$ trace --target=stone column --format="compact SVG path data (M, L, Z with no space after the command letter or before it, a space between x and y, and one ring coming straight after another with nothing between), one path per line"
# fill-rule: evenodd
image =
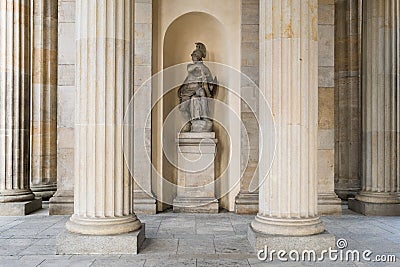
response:
M308 249L326 249L334 246L334 237L328 234L317 235L325 231L323 223L318 216L317 203L317 141L318 119L318 0L291 1L287 0L262 0L260 10L260 87L270 104L275 122L275 136L276 148L272 167L264 182L260 185L259 194L259 212L252 223L249 232L249 240L258 249L263 249L266 244L271 249L299 250ZM259 109L260 115L260 143L268 144L269 135L274 133L270 126L266 124L266 114L269 109L260 103ZM260 162L269 162L265 159L270 156L275 148L266 146L260 147L261 158ZM260 164L260 178L268 173L265 164Z
M32 156L31 161L31 188L35 195L48 200L57 190L57 84L57 44L58 34L57 30L58 8L57 1L47 0L33 0L33 38L32 71L32 131L31 136L32 145L31 152Z
M360 36L359 25L359 0L337 0L335 7L336 11L335 22L335 118L335 191L341 199L346 200L350 197L354 197L356 193L360 190L361 176L361 105L360 68L360 44L359 40Z
M400 158L399 154L400 148L400 100L399 96L400 76L400 0L378 0L374 1L363 1L362 66L362 117L363 121L362 136L362 190L357 194L355 199L349 200L349 208L366 215L400 215Z
M0 215L24 215L41 208L41 200L35 198L30 188L29 176L30 172L30 55L30 0L0 1Z
M75 172L74 195L74 213L66 225L69 231L59 237L57 251L61 254L110 254L136 254L140 245L144 238L144 228L133 212L132 179L125 160L124 153L129 153L133 142L131 127L125 127L123 120L126 109L133 93L133 84L134 30L133 26L134 10L134 1L128 0L76 0L77 26L77 77L75 125Z

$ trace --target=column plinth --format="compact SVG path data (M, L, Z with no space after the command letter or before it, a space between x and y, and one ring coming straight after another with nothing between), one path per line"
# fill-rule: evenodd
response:
M49 215L71 215L73 214L74 204L74 194L72 190L60 190L59 188L53 196L49 201Z
M365 215L387 215L391 216L400 215L400 188L399 184L400 172L400 126L399 122L400 114L399 96L400 72L399 62L400 52L400 36L399 32L400 0L393 1L377 0L375 1L364 1L363 5L362 66L362 116L363 120L362 137L362 189L354 199L349 199L349 208Z

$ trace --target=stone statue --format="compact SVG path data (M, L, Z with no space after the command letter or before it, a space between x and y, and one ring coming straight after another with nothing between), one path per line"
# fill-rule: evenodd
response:
M180 87L178 91L178 95L180 100L180 104L179 108L187 122L181 131L186 132L212 132L212 120L210 116L208 101L215 96L218 86L216 77L213 79L210 71L208 67L204 65L203 60L206 56L206 46L202 43L196 43L196 48L191 55L193 63L187 65L188 74L184 82Z

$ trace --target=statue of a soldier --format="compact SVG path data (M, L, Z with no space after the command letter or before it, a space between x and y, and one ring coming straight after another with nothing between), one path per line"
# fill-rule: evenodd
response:
M212 75L208 67L204 65L203 60L206 56L206 46L202 43L196 43L196 48L191 55L193 63L187 65L188 74L184 82L178 90L178 95L180 100L180 104L179 108L187 122L181 131L186 132L212 132L212 119L210 118L210 114L208 100L215 96L217 88L217 78L212 79Z

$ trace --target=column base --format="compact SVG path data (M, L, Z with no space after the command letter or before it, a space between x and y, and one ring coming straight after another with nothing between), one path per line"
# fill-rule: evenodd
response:
M118 235L132 232L137 230L141 228L141 223L139 219L133 214L126 216L118 217L114 217L92 218L81 216L73 214L66 224L66 228L71 232L86 235L93 235L97 236L102 235Z
M137 254L145 239L145 225L142 224L141 228L133 232L117 235L104 235L100 236L92 235L85 235L73 233L66 230L57 236L56 254L61 255L72 255L99 254Z
M347 200L350 198L354 198L356 195L360 190L360 188L356 189L335 189L335 192L340 199L348 201Z
M34 199L29 201L21 202L12 202L0 203L0 216L24 216L42 208L42 199L40 198L36 198Z
M349 209L361 214L369 216L400 216L400 203L371 203L358 200L353 198L349 198L348 201L348 205Z
M318 209L319 215L341 215L342 213L341 201L335 193L330 193L332 194L318 194Z
M30 189L13 189L11 190L5 190L0 192L0 203L17 202L26 202L31 201L35 199L35 195L33 193Z
M176 212L198 213L218 213L219 211L219 204L217 199L209 198L176 198L173 202L173 211Z
M284 250L288 253L292 250L295 250L301 253L305 250L312 250L319 254L323 250L329 250L329 248L335 249L335 236L325 231L319 234L307 236L291 236L273 235L263 234L253 230L250 224L248 231L248 239L250 243L256 251L263 250L265 251L268 247L268 251L275 250L275 251Z
M252 222L251 225L254 230L260 233L271 235L296 236L307 236L312 235L319 234L325 231L325 227L319 217L303 218L281 218L262 216L259 213Z
M36 197L40 197L44 200L48 200L55 194L57 190L57 186L55 185L49 185L35 186L31 185L31 189L33 193L34 193Z
M235 200L235 212L238 214L252 214L256 215L258 213L259 209L259 194L257 193L239 193Z
M134 192L134 198L133 205L134 213L137 214L156 214L157 210L156 204L156 200L144 192Z
M355 199L360 201L363 202L371 203L386 204L400 204L400 193L374 192L364 191L360 191L355 197Z
M74 202L73 191L57 191L53 197L49 199L49 215L72 215L74 211Z

